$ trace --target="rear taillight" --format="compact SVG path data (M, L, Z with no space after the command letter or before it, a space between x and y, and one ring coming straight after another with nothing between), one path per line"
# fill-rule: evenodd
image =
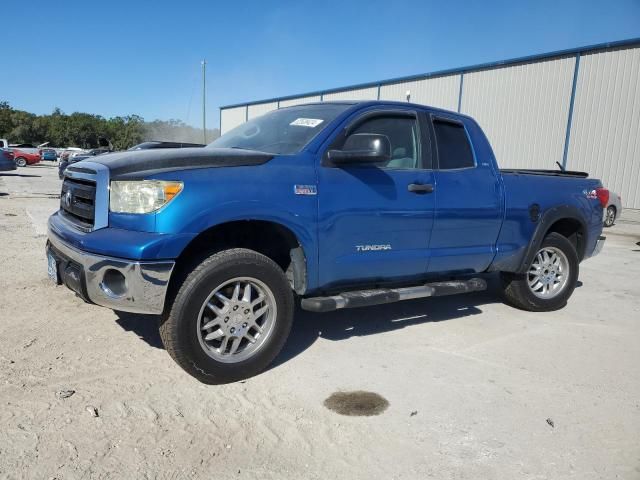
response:
M610 194L608 189L601 187L600 187L596 189L596 195L601 204L604 209L608 203Z

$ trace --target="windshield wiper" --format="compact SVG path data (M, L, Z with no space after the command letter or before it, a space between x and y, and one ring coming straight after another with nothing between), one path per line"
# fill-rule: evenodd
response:
M227 148L234 149L244 150L251 151L260 151L258 150L244 147L232 146L231 147L227 147Z

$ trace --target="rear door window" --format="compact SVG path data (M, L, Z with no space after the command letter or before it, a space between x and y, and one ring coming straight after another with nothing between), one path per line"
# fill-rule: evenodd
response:
M439 170L446 170L468 168L474 167L475 163L470 143L464 127L461 123L435 118L433 122L437 146L439 166Z

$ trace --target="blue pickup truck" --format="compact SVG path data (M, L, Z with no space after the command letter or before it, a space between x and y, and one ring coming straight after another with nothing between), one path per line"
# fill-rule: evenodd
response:
M47 250L49 274L56 283L65 285L86 301L115 310L159 315L159 330L166 350L185 371L207 384L228 382L254 375L268 366L284 345L292 324L296 301L302 309L319 312L486 289L486 272L500 272L506 302L529 311L548 311L564 307L577 284L579 264L602 249L602 213L608 194L599 181L579 172L532 170L499 170L491 147L478 124L468 116L415 104L379 102L327 102L280 109L250 121L226 133L205 148L136 151L107 154L72 165L65 171L59 210L49 218Z

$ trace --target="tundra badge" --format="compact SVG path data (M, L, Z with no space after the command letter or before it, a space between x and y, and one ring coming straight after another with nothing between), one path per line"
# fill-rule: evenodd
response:
M372 251L376 251L391 250L392 248L390 244L383 244L381 245L356 245L356 251L361 252Z

